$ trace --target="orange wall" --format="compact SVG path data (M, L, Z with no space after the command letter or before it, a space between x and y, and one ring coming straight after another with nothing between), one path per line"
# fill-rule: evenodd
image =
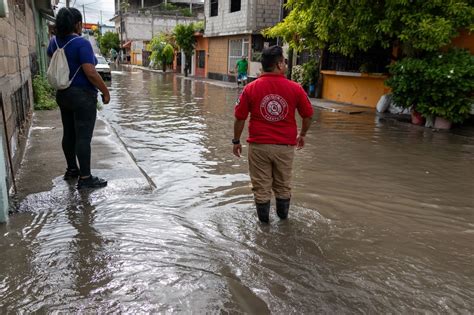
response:
M452 45L454 46L467 49L472 53L470 54L474 54L474 33L470 33L470 35L468 31L461 31L459 36L454 39L453 38Z
M209 60L209 38L197 37L197 40L195 48L196 52L198 50L204 50L206 53L205 64L204 73L204 77L207 77L208 70L209 64L208 66ZM196 64L197 66L197 58L196 53L194 56Z
M375 107L381 96L389 92L389 88L384 85L387 76L354 73L352 76L347 73L341 73L334 71L322 71L323 75L323 85L322 98L329 100L357 105L372 107Z

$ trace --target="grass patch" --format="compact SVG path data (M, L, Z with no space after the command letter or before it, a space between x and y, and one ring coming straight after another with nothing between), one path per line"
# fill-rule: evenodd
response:
M38 75L33 78L32 85L33 83L34 103L34 110L49 110L56 109L58 106L55 99L55 90L51 87L46 78L41 76L42 75Z

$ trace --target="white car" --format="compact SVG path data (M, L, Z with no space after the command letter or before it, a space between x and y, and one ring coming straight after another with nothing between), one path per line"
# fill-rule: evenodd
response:
M101 76L103 79L104 80L111 80L111 70L106 60L103 56L96 56L98 62L96 66L95 67L97 71Z

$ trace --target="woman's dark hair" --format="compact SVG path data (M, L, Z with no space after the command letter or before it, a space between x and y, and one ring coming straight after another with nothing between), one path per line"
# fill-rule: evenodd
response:
M76 24L79 22L82 22L82 16L79 10L72 8L68 8L63 7L59 11L56 17L55 27L56 35L59 37L64 37L74 32Z
M283 60L283 49L279 46L275 45L264 49L262 53L261 64L262 64L262 68L264 72L272 72L277 64L279 62Z

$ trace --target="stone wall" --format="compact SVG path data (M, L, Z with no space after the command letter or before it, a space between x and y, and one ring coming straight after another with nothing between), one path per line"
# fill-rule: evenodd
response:
M3 142L5 160L8 161L7 144L10 148L15 172L19 167L27 134L33 106L33 97L30 58L34 60L36 55L33 11L30 5L30 1L12 0L8 0L9 10L9 16L5 18L0 18L0 93L1 97L0 104L2 104L3 112L0 117L0 127L3 133L3 137L1 141ZM8 169L9 179L11 185L11 173Z

